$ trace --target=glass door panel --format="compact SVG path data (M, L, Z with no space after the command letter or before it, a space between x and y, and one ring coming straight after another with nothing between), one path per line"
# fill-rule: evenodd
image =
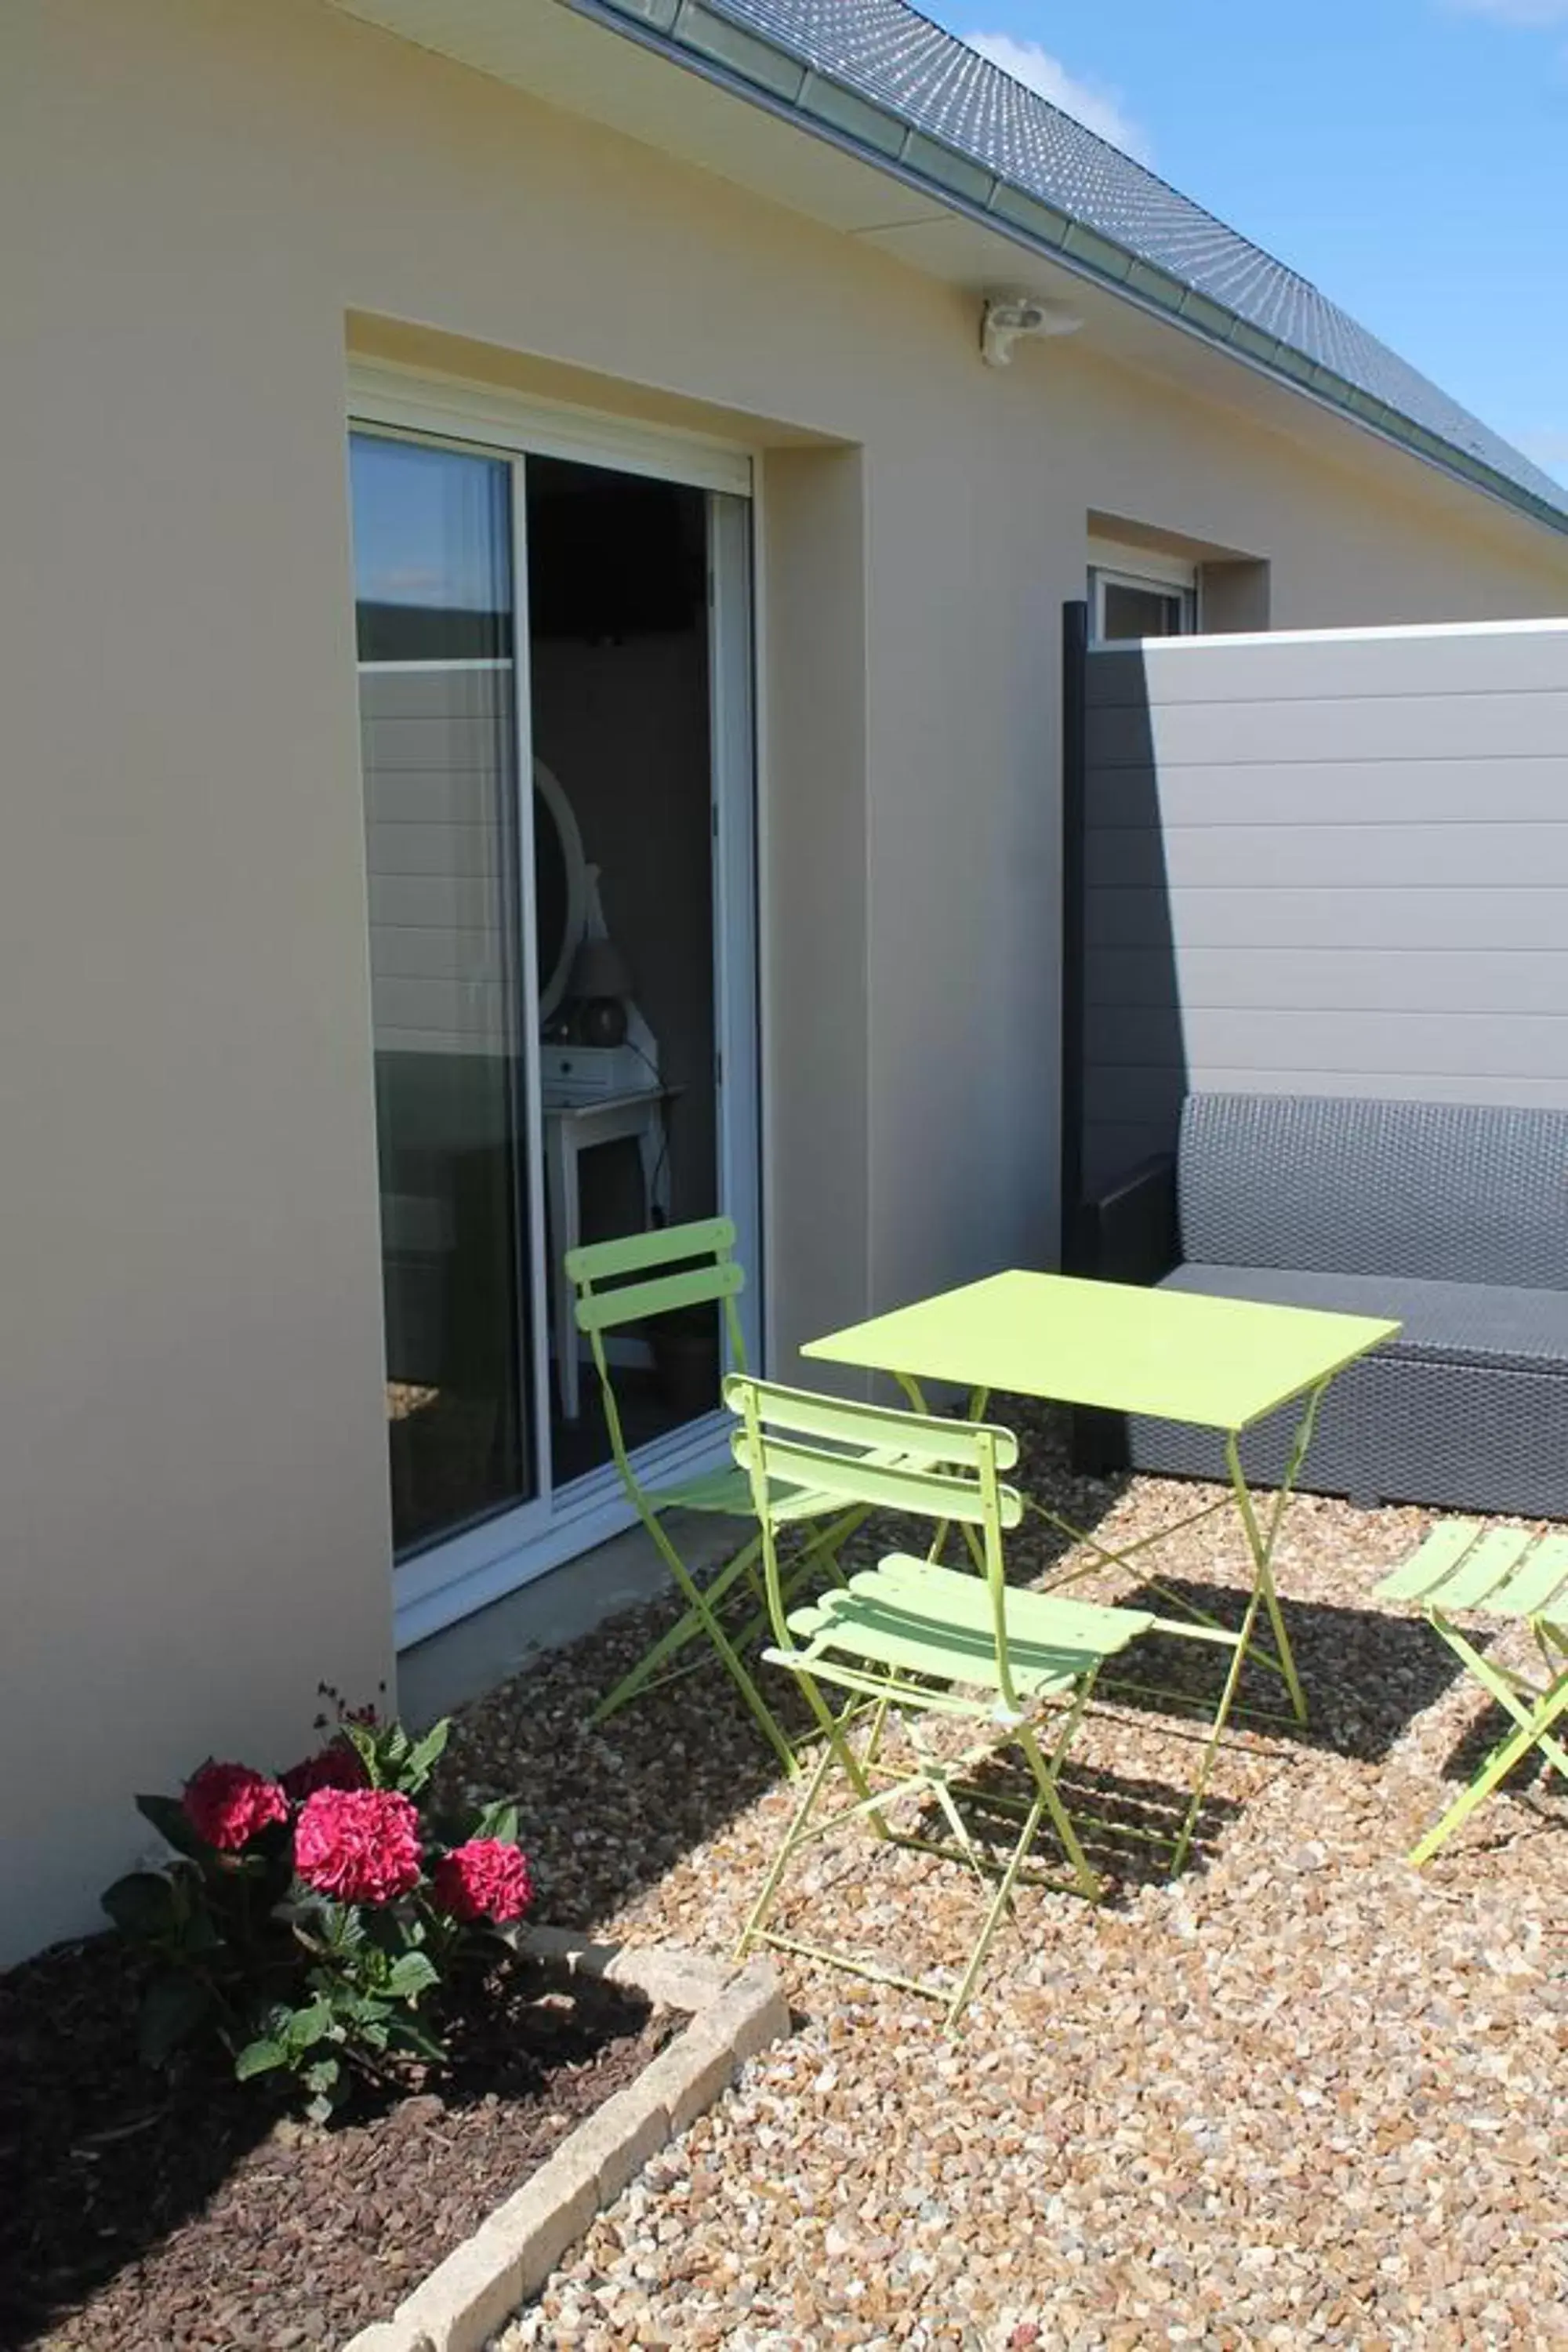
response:
M531 1498L538 1491L531 1374L525 1035L518 786L516 570L511 541L511 467L507 462L355 432L351 459L386 1351L388 1435L395 1548L402 1557Z
M715 810L707 494L693 486L558 458L530 456L526 468L530 738L536 762L535 904L541 980L542 1136L546 1174L547 1245L552 1278L565 1247L713 1216L721 1205L715 984ZM721 1334L717 1307L702 1305L614 1335L610 1351L624 1433L634 1451L718 1410ZM612 1453L597 1381L582 1351L567 1286L551 1280L551 1482L563 1488L603 1468Z

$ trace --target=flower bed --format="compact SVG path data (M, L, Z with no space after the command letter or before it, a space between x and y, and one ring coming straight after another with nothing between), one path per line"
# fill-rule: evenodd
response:
M121 1936L56 1950L0 1980L0 2068L16 2129L1 2133L0 2345L181 2352L185 2347L334 2346L381 2316L529 2176L581 2118L641 2071L670 2030L635 1990L586 1979L563 1985L517 1943L534 1890L510 1798L479 1808L431 1785L448 1732L445 1723L418 1738L331 1695L321 1748L282 1774L210 1759L173 1795L138 1797L161 1852L105 1891L104 1906Z
M566 1991L535 1962L503 1954L445 2020L446 2064L413 2068L396 2091L361 2095L345 2119L325 2126L283 2114L270 2086L238 2081L220 2043L196 2041L156 2074L141 2064L124 2022L144 1984L145 1965L123 1945L106 1938L49 1953L0 1979L0 2074L6 2084L0 2135L0 2343L10 2352L299 2352L339 2345L382 2316L547 2158L579 2121L637 2076L681 2021L616 1987L584 1979Z

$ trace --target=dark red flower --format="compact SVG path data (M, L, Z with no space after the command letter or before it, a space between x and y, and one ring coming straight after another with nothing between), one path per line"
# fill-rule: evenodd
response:
M280 1784L289 1801L299 1804L319 1790L326 1788L360 1789L366 1785L364 1768L356 1751L348 1743L337 1740L279 1775Z
M453 1850L437 1861L433 1873L433 1890L437 1903L453 1918L467 1921L484 1919L500 1923L521 1918L531 1904L534 1890L528 1859L517 1846L496 1839L479 1838Z
M202 1766L185 1785L182 1801L184 1812L199 1836L210 1845L223 1852L237 1852L268 1825L287 1819L288 1805L282 1789L277 1782L244 1764L211 1760Z
M317 1790L304 1801L294 1828L295 1864L300 1878L317 1891L343 1902L388 1903L417 1884L421 1868L418 1814L410 1799L394 1790L328 1787Z

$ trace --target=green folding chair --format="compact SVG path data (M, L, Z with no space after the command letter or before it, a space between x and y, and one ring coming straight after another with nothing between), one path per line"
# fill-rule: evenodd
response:
M1432 1627L1515 1725L1450 1808L1411 1850L1409 1861L1425 1864L1532 1748L1538 1747L1549 1765L1568 1780L1568 1753L1551 1727L1568 1706L1568 1535L1532 1536L1528 1530L1501 1528L1487 1530L1477 1521L1448 1521L1436 1525L1415 1553L1376 1588L1376 1598L1419 1603ZM1540 1682L1495 1663L1481 1654L1451 1619L1454 1611L1525 1621L1542 1659L1545 1679Z
M823 1738L818 1761L749 1917L736 1956L763 1941L942 2001L950 2029L963 2013L1043 1822L1049 1819L1077 1891L1094 1900L1102 1893L1059 1790L1060 1771L1100 1665L1151 1626L1152 1616L1006 1586L1002 1531L1020 1522L1022 1497L999 1478L1018 1458L1016 1437L997 1426L851 1403L734 1375L725 1382L726 1401L739 1418L733 1454L748 1475L761 1528L765 1583L775 1643L763 1656L796 1677ZM916 1979L775 1930L767 1924L792 1858L805 1846L855 1820L879 1838L962 1861L994 1889L957 1989L931 1979ZM895 1552L812 1604L789 1610L779 1563L777 1494L805 1487L856 1510L889 1510L976 1534L982 1574ZM1012 1850L998 1862L976 1843L961 1804L1024 1817ZM1023 1800L1008 1800L964 1777L1015 1747L1028 1767ZM933 1754L920 1738L922 1717L962 1717L977 1734L961 1759ZM949 1837L895 1832L888 1813L912 1797L937 1809ZM909 1771L883 1763L882 1744L889 1715L901 1719L917 1759ZM819 1818L816 1808L837 1769L848 1788L847 1801ZM860 1753L851 1742L851 1718L869 1715L869 1739ZM1043 1717L1059 1706L1063 1717L1045 1747L1037 1735ZM824 1686L846 1694L836 1713Z
M767 1629L766 1605L757 1569L763 1539L757 1531L710 1579L701 1582L684 1561L664 1522L666 1513L681 1510L754 1520L752 1482L741 1469L726 1468L649 1488L638 1477L629 1456L606 1348L606 1334L626 1330L675 1309L710 1304L721 1314L728 1360L743 1368L744 1347L736 1301L745 1279L732 1255L736 1233L731 1220L720 1218L655 1230L572 1250L563 1262L575 1291L575 1323L589 1340L615 1463L626 1492L687 1603L681 1615L599 1704L590 1719L601 1725L632 1702L705 1663L701 1658L676 1663L693 1643L705 1639L722 1662L767 1740L789 1773L799 1769L795 1749L759 1691L742 1654ZM773 1497L776 1524L805 1527L805 1538L783 1573L792 1591L820 1567L838 1577L835 1550L854 1520L836 1522L831 1502L792 1486ZM743 1621L730 1624L739 1603Z

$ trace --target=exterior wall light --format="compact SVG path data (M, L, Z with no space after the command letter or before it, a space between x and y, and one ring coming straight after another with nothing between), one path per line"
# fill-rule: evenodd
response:
M997 291L985 295L981 320L980 346L982 358L988 366L1000 367L1009 364L1016 341L1023 336L1063 336L1079 331L1083 320L1060 304L1016 291Z

